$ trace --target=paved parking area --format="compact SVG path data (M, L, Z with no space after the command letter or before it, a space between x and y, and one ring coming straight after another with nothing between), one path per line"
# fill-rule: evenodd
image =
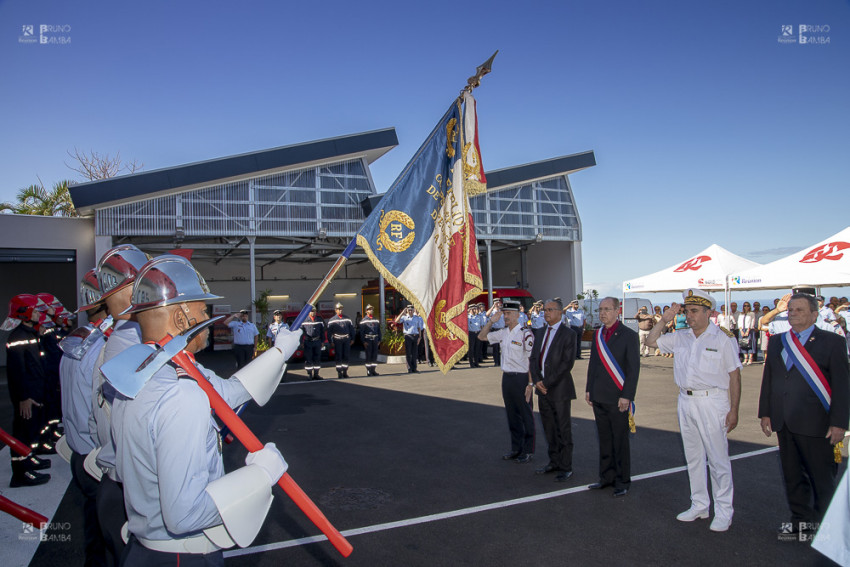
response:
M292 476L354 546L353 554L344 560L288 498L279 489L266 523L252 547L226 552L228 566L301 565L655 565L659 564L832 565L805 543L780 541L775 531L788 518L775 439L763 437L755 414L762 366L744 368L740 426L730 435L730 453L734 455L735 517L728 533L710 533L708 519L684 525L674 517L689 506L688 482L676 419L676 389L672 377L672 359L644 358L636 402L637 433L632 437L632 489L626 497L614 500L609 491L588 491L587 485L595 481L598 456L592 410L581 400L574 401L574 477L567 483L554 483L551 475L534 475L534 468L547 464L546 445L539 422L535 460L527 466L500 460L510 445L500 390L500 372L491 366L471 370L464 363L446 376L425 366L420 374L408 375L402 365L380 365L381 376L366 378L363 366L352 366L351 379L307 382L305 372L294 366L265 408L251 407L243 417L262 441L275 441L289 463ZM80 564L82 536L76 489L66 490L52 521L61 527L70 526L71 542L43 542L35 552L31 565ZM229 471L243 463L246 450L233 444L225 449L225 465ZM586 360L577 362L573 373L578 391L584 392ZM204 362L227 373L230 361L220 354ZM329 364L325 376L335 374Z

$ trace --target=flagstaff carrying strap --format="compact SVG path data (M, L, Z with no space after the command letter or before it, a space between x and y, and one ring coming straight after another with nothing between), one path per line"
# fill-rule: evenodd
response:
M786 354L801 374L813 391L827 412L830 410L831 398L831 387L817 364L810 355L803 347L794 331L788 331L780 335L784 350Z

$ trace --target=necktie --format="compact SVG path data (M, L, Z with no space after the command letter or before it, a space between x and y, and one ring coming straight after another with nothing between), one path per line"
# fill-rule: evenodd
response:
M548 347L548 343L549 337L552 327L550 325L547 330L541 350L539 361L539 367L542 371L543 366L543 362L545 357L546 349Z

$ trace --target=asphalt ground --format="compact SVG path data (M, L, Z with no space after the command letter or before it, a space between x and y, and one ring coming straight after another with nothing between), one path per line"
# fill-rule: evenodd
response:
M740 424L730 435L735 493L735 515L728 533L711 533L708 520L680 523L674 517L689 507L689 486L676 416L676 396L670 358L644 358L636 402L637 433L631 437L633 487L625 498L612 498L611 490L589 491L587 485L597 480L598 449L591 408L581 400L573 402L574 475L567 483L553 483L553 475L534 475L534 469L547 463L545 438L537 414L537 446L533 463L525 465L502 461L501 455L509 449L509 436L501 398L500 371L490 365L472 370L463 362L446 376L426 365L420 374L407 374L403 365L379 365L381 376L367 378L362 364L353 364L349 380L308 381L300 365L292 365L273 399L263 408L252 406L242 416L262 442L274 441L289 463L289 473L355 548L350 558L343 558L283 492L275 487L275 501L261 531L251 547L226 552L227 566L306 565L396 566L473 565L834 565L804 542L779 540L776 529L790 517L784 494L775 436L768 439L761 433L756 415L761 365L744 368ZM50 521L68 536L39 544L29 565L82 565L80 493L70 484ZM225 447L225 468L230 471L244 464L245 450L235 443ZM205 357L204 363L226 375L233 369L226 353ZM577 360L573 373L578 392L584 391L587 360ZM336 375L330 363L325 363L324 376ZM15 499L15 490L3 487L5 496ZM0 405L4 425L10 408ZM66 466L54 456L54 467Z

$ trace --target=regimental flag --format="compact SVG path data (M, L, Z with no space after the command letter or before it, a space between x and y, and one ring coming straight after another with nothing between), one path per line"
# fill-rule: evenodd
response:
M364 223L357 237L357 244L363 248L379 272L414 305L424 320L434 359L443 373L447 372L468 350L467 302L481 293L482 281L472 214L467 196L485 192L486 184L478 142L475 100L467 91L452 105Z

